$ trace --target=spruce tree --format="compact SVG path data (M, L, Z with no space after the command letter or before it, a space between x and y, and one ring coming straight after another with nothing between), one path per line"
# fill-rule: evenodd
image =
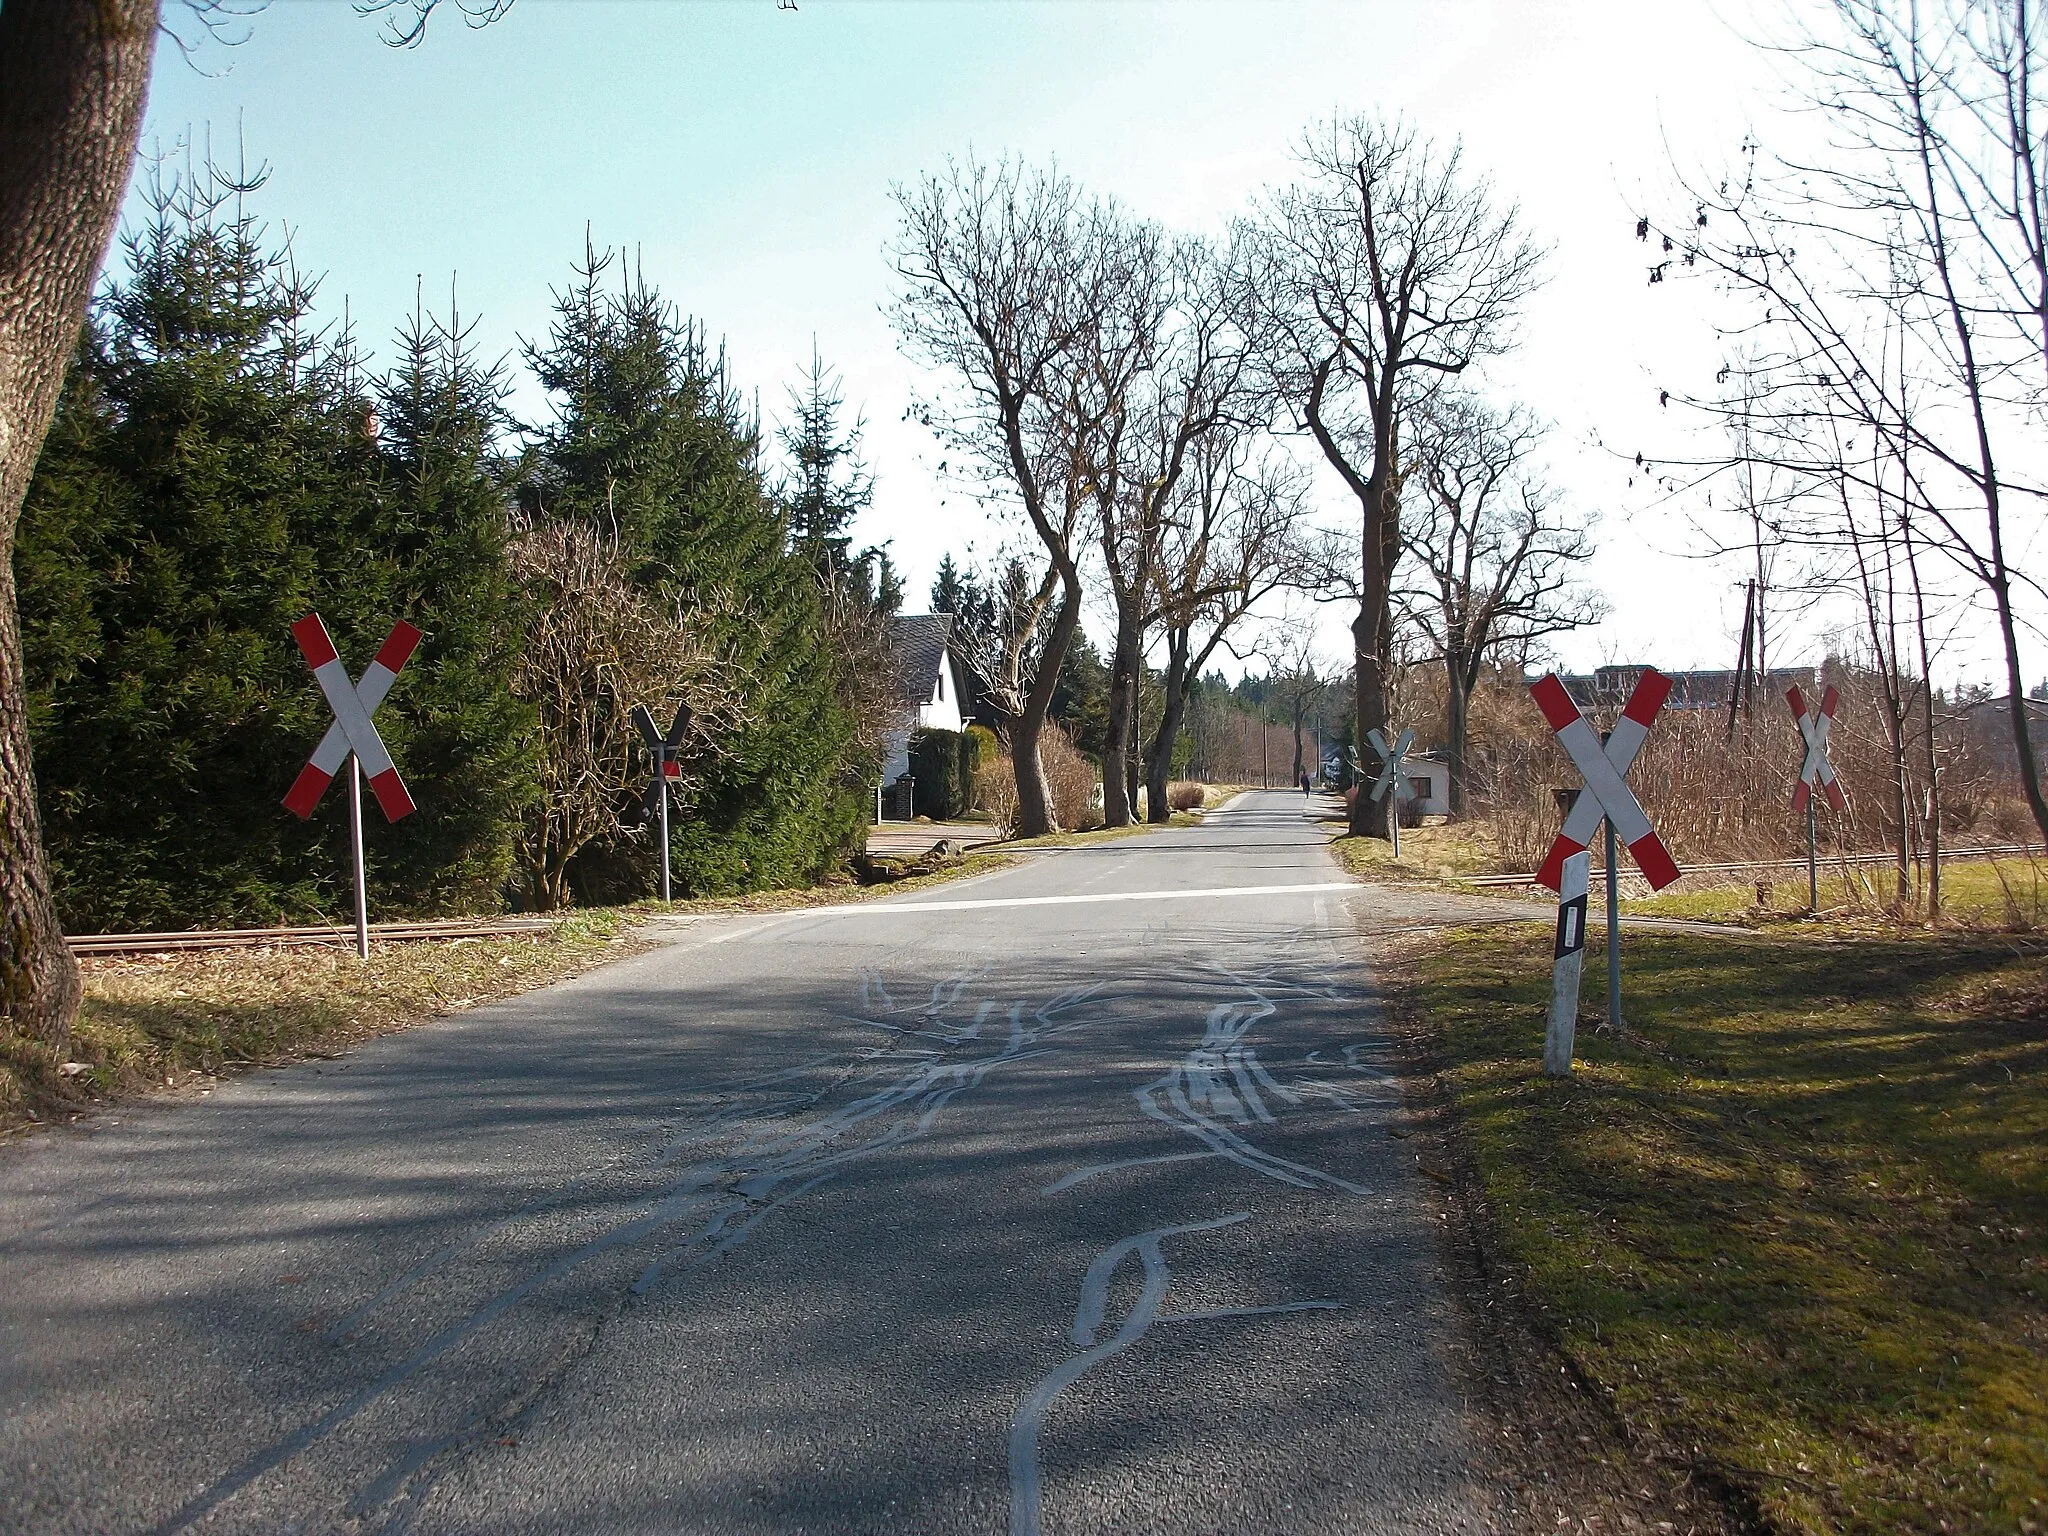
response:
M571 519L609 532L629 555L636 582L679 607L738 690L737 721L702 764L703 788L672 824L675 871L685 891L707 893L804 883L833 867L857 838L865 799L854 751L854 725L843 704L813 564L790 548L786 521L762 478L757 430L729 376L723 353L636 273L608 282L615 256L588 251L572 285L556 295L556 318L546 343L527 346L528 363L556 403L555 419L537 434L525 497L537 517ZM646 889L645 855L615 842L581 854L571 876L585 898L637 894Z
M422 336L413 376L368 382L346 326L322 336L312 325L313 287L261 236L238 185L207 170L149 189L150 217L124 240L125 265L104 287L26 501L17 559L39 780L61 907L73 931L341 918L350 904L342 785L302 824L278 803L331 717L288 631L309 610L323 614L352 673L359 673L395 618L418 623L429 635L377 718L421 809L393 827L372 812L365 827L375 902L392 914L494 904L518 773L509 763L521 721L507 706L502 513L489 472L490 391L460 348ZM398 427L383 446L364 432L372 398L381 398Z

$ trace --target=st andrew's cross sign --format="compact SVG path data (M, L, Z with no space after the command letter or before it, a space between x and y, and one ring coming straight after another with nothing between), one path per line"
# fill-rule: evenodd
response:
M1578 796L1537 874L1536 883L1558 891L1565 858L1586 850L1605 818L1655 890L1677 881L1679 872L1624 777L1641 748L1672 686L1671 680L1647 667L1634 687L1621 716L1604 744L1555 675L1548 675L1532 686L1530 692L1584 781L1586 791Z
M367 895L361 817L360 779L365 774L388 821L397 822L416 808L372 719L422 637L419 630L405 621L396 622L360 679L352 682L322 619L315 612L292 625L292 633L335 717L283 800L284 806L302 819L309 818L336 773L354 757L349 783L351 832L358 955L368 959Z
M644 705L635 705L629 714L654 763L656 771L649 784L644 801L650 821L657 823L660 846L661 899L667 903L671 898L668 797L669 782L680 778L680 749L686 739L690 722L690 711L686 702L679 703L666 736L659 731L651 711Z
M1570 1075L1588 914L1590 841L1604 821L1611 832L1607 843L1608 929L1608 1011L1611 1024L1621 1023L1617 839L1626 844L1644 875L1657 890L1675 881L1680 873L1625 779L1671 689L1670 679L1647 667L1638 679L1615 727L1603 742L1554 674L1541 679L1530 691L1585 782L1536 876L1537 882L1560 893L1553 961L1553 990L1544 1060L1546 1073Z

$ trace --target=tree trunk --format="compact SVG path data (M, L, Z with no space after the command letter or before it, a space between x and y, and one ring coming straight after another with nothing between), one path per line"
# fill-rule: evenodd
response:
M1925 756L1926 784L1924 839L1928 871L1926 915L1930 925L1940 922L1942 901L1941 880L1942 843L1940 823L1941 811L1940 769L1937 749L1931 649L1927 629L1926 601L1919 574L1910 523L1902 522L1908 568L1912 581L1924 710L1922 744Z
M1446 655L1447 683L1447 755L1449 775L1449 806L1453 818L1463 815L1466 803L1466 754L1469 712L1468 672L1463 656Z
M141 123L156 32L156 0L15 0L0 6L0 1018L53 1051L63 1051L80 994L79 972L60 931L42 836L27 722L20 632L11 560L19 514L125 191Z
M1134 821L1134 797L1130 789L1132 773L1129 746L1133 736L1139 657L1139 635L1136 623L1120 616L1113 652L1109 686L1107 722L1101 767L1104 796L1104 820L1107 827L1123 827Z
M1895 681L1888 685L1887 704L1887 743L1891 759L1891 786L1896 827L1895 860L1895 903L1902 918L1911 902L1911 834L1910 791L1905 712L1902 701L1903 683Z
M1367 511L1362 540L1362 598L1359 616L1353 625L1358 741L1363 744L1370 729L1389 734L1387 699L1393 646L1391 591L1392 572L1399 550L1399 528L1392 478L1392 427L1386 429L1387 451L1377 454L1365 497ZM1378 802L1363 792L1353 797L1350 833L1383 838L1390 837L1389 814L1396 797L1390 794Z
M1169 635L1167 668L1163 680L1162 716L1153 739L1148 760L1148 822L1162 824L1170 821L1171 809L1167 798L1173 754L1185 713L1189 642L1186 632L1174 632Z
M1039 743L1063 661L1080 617L1082 595L1077 571L1068 563L1061 569L1062 599L1040 658L1034 683L1015 722L1012 733L1012 761L1018 796L1018 837L1038 836L1059 830L1047 780L1039 752Z

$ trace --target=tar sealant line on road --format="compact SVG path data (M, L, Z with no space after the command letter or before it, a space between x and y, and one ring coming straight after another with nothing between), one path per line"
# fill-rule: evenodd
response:
M1272 971L1245 973L1215 963L1206 968L1242 997L1208 1009L1201 1039L1162 1076L1132 1091L1143 1114L1199 1141L1209 1150L1121 1159L1080 1168L1040 1190L1050 1197L1100 1175L1141 1167L1221 1157L1265 1178L1292 1186L1370 1198L1368 1188L1256 1147L1223 1119L1244 1130L1278 1123L1265 1098L1298 1108L1308 1096L1326 1098L1338 1108L1357 1112L1353 1086L1300 1077L1284 1085L1262 1064L1247 1037L1253 1026L1277 1014L1280 998L1339 1001L1341 986L1325 974L1306 984L1283 981ZM1331 1298L1212 1308L1174 1314L1161 1311L1172 1280L1160 1246L1165 1238L1205 1232L1249 1220L1251 1212L1155 1229L1121 1240L1096 1256L1085 1275L1070 1335L1077 1352L1039 1382L1013 1415L1009 1442L1010 1536L1041 1536L1044 1492L1039 1447L1054 1400L1098 1365L1131 1346L1155 1323L1202 1323L1342 1309L1344 1302ZM1141 1292L1113 1335L1101 1339L1111 1281L1120 1265L1135 1253L1144 1267ZM1343 1046L1343 1068L1392 1085L1389 1075L1356 1058L1372 1041ZM1315 1050L1292 1065L1322 1069L1338 1067Z
M841 1168L928 1136L940 1112L960 1093L978 1087L992 1070L1045 1054L1045 1041L1089 1026L1091 1016L1064 1017L1096 997L1099 985L1070 986L1042 1002L985 1000L970 1023L948 1031L939 1016L986 967L934 983L929 999L898 1010L937 1027L924 1032L955 1046L980 1039L983 1027L995 1022L992 1054L952 1061L908 1061L888 1050L854 1052L855 1060L897 1059L884 1086L813 1122L789 1127L771 1122L732 1153L682 1169L661 1188L630 1201L640 1214L613 1224L536 1268L445 1325L311 1422L282 1437L188 1500L154 1529L157 1536L184 1531L267 1473L313 1447L397 1387L442 1360L450 1351L548 1286L603 1256L619 1253L648 1238L661 1237L665 1249L646 1260L618 1298L643 1294L676 1270L710 1261L744 1243L770 1217L835 1176ZM438 1254L414 1268L351 1315L360 1327L374 1320L375 1311L430 1279L444 1262ZM545 1199L442 1250L454 1254L548 1204ZM889 994L878 972L862 976L863 999L871 1006ZM357 1501L396 1487L387 1471ZM400 1457L401 1483L412 1475L410 1453ZM678 1225L687 1229L681 1242L665 1234Z
M1008 1450L1010 1490L1010 1536L1040 1536L1042 1496L1038 1449L1044 1421L1054 1399L1096 1365L1134 1344L1154 1321L1171 1281L1159 1245L1168 1236L1207 1231L1248 1220L1251 1212L1240 1212L1213 1220L1158 1228L1123 1240L1097 1256L1085 1276L1071 1332L1074 1344L1081 1350L1042 1380L1021 1406L1013 1419ZM1111 1338L1097 1342L1106 1309L1108 1287L1118 1266L1135 1251L1142 1261L1144 1277L1141 1294Z
M1188 888L1047 896L918 902L875 902L809 909L804 917L936 912L1153 900L1199 899L1300 894L1361 888L1355 881L1341 881L1210 888Z

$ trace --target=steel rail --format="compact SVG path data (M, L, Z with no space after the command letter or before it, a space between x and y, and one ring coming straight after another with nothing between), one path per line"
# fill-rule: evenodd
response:
M316 925L285 927L178 931L155 933L80 935L66 936L73 953L88 956L271 946L292 947L353 946L357 937L353 926ZM558 919L531 915L499 918L463 918L370 924L371 939L387 942L398 942L543 933L551 930Z

